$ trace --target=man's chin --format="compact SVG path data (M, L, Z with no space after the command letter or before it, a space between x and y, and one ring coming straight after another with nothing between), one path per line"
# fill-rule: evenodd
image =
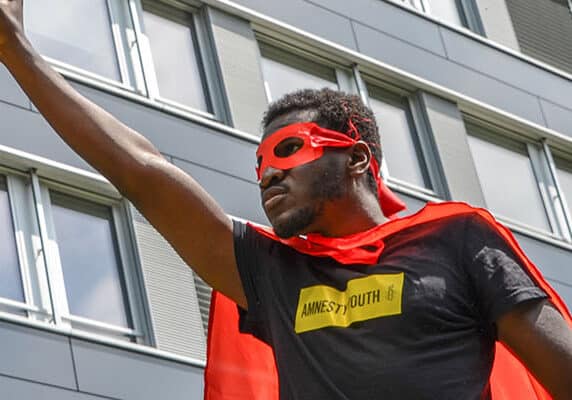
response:
M270 221L276 235L282 239L286 239L305 233L310 225L314 222L315 214L314 210L307 208L303 208L282 215L274 220Z

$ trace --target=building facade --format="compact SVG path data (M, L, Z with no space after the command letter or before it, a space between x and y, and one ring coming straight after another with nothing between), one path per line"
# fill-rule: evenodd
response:
M253 158L260 134L260 119L269 102L294 89L331 87L360 95L378 116L384 156L382 172L388 184L407 202L411 214L430 201L455 200L490 209L500 221L509 226L530 258L537 264L568 305L572 306L572 15L572 2L565 0L129 0L25 0L25 18L28 35L43 55L82 93L152 141L168 160L193 176L233 217L266 223L259 201ZM3 399L96 400L201 399L210 289L189 269L150 224L118 192L59 139L4 68L0 67L0 280L0 392Z

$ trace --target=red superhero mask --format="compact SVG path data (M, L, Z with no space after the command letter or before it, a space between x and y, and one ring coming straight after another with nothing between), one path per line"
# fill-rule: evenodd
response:
M346 148L352 146L360 140L359 132L350 120L350 128L355 137L351 137L343 133L323 128L313 122L306 122L289 125L277 131L260 143L256 153L258 164L256 171L259 182L267 167L285 170L290 169L313 161L323 156L325 147L336 148ZM379 175L379 166L376 159L372 157L370 164L371 171L376 181L381 208L384 215L390 217L405 209L405 205L383 182ZM280 155L279 147L285 140L299 139L296 143L302 142L301 147L290 154Z

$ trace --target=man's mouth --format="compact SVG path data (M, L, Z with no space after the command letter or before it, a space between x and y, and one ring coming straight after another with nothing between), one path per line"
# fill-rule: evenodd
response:
M274 207L286 196L287 192L285 188L278 186L273 186L266 189L262 192L262 201L264 208L268 211Z

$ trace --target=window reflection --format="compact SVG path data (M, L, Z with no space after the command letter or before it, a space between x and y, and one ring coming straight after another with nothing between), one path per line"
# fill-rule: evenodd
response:
M262 69L267 95L269 102L277 100L286 94L299 89L320 89L327 87L336 90L338 87L334 68L327 67L279 50L261 43L262 59Z
M554 157L555 164L556 164L557 178L567 204L568 210L572 215L572 161L557 157Z
M110 17L105 0L27 0L24 8L25 12L25 24L28 36L36 48L44 55L69 64L114 80L121 81L111 27Z
M124 294L123 282L120 273L111 212L109 208L66 196L51 191L52 211L70 313L74 315L125 327L131 326Z
M17 301L24 302L24 296L16 248L16 244L8 195L4 181L0 180L0 297L6 298Z
M457 0L429 0L428 2L430 9L430 14L435 17L450 23L454 25L462 26L464 25L459 8Z
M383 153L386 161L390 176L421 187L429 187L428 180L424 175L424 164L420 155L420 150L414 138L414 130L411 124L410 118L407 106L404 102L382 100L378 97L374 97L377 89L370 88L370 105L378 123Z
M532 166L525 145L521 143L511 143L511 147L501 146L486 140L469 135L470 147L487 206L494 212L507 217L550 232L550 227Z
M204 111L209 111L206 96L206 91L202 82L202 73L194 43L194 35L190 18L186 18L186 23L182 24L144 10L143 15L146 35L150 44L160 97L180 103Z

